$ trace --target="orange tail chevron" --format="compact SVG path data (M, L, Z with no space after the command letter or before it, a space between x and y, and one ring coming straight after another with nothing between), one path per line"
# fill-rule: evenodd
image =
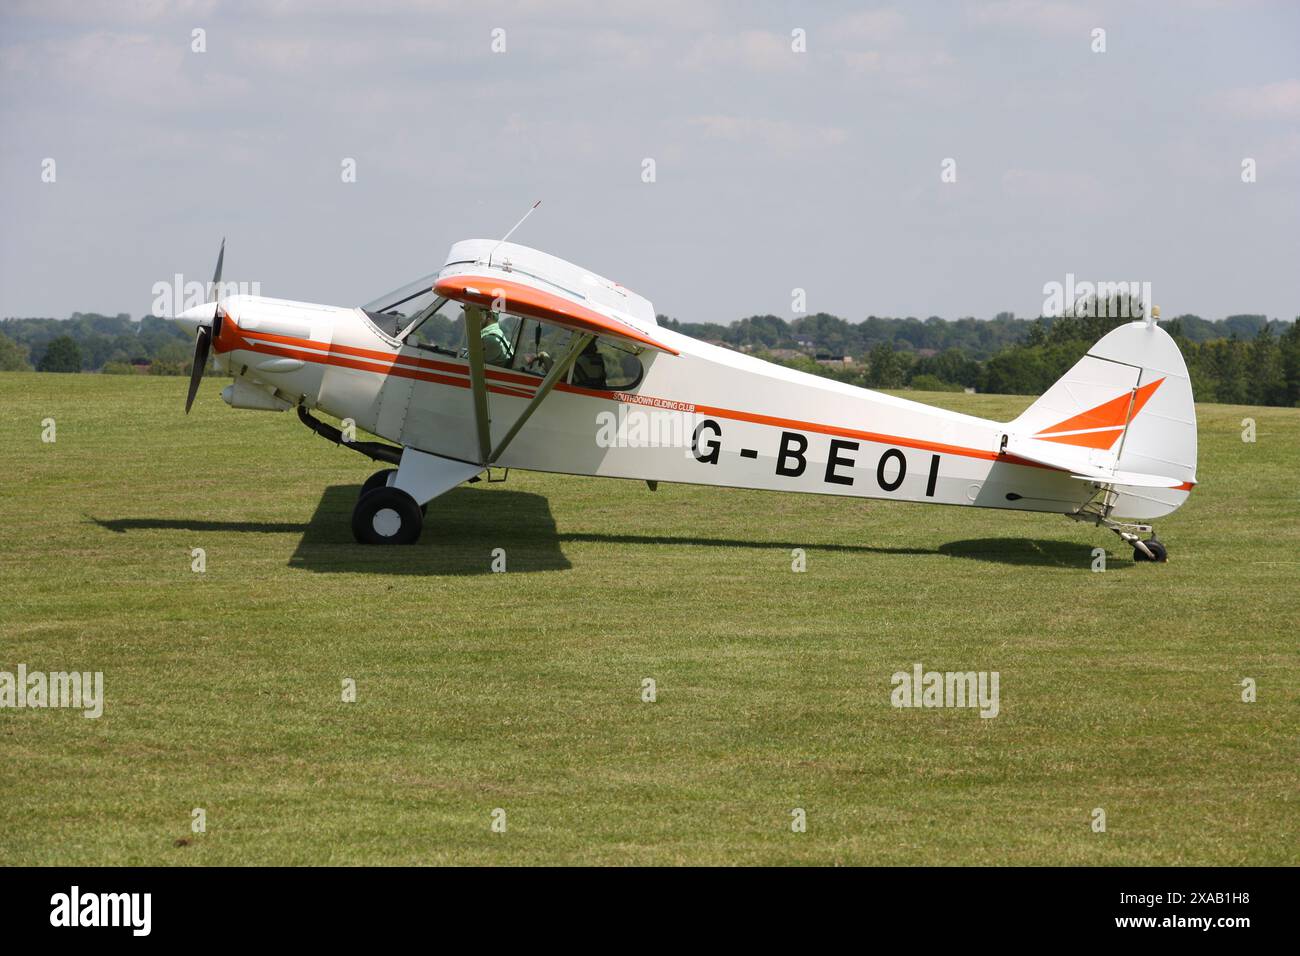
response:
M1038 432L1033 437L1039 440L1056 442L1094 449L1109 449L1121 435L1128 424L1138 413L1165 379L1161 378L1140 387L1131 393L1126 393Z

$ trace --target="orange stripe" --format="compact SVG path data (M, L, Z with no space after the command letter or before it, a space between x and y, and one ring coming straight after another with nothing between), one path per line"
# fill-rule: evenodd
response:
M1068 444L1074 446L1102 450L1109 449L1122 434L1122 425L1115 428L1101 431L1067 435L1050 435L1040 434L1033 437L1037 440Z
M629 339L675 355L679 352L662 344L632 326L563 297L520 283L483 276L458 275L440 279L435 283L434 291L445 297L491 309L496 298L504 297L506 304L504 311L554 323L578 331Z
M394 353L332 343L326 343L264 332L236 329L243 337L313 349L334 354L339 354L371 359L380 362L391 364L399 362L417 367L468 375L468 366L423 358L404 352ZM487 368L487 377L502 381L523 384L537 385L540 380L532 377Z
M1134 418L1165 379L1161 378L1115 398L1042 430L1033 437L1037 439L1096 449L1108 449L1118 440L1123 429ZM1086 434L1062 435L1058 433L1087 431ZM1102 432L1090 430L1103 428L1118 430Z
M263 354L297 359L315 364L330 365L379 374L413 379L466 388L471 387L468 379L455 378L390 363L367 361L329 354L324 355L308 353L291 348L285 348L260 342L241 340L242 344L233 347L240 350ZM528 399L533 397L532 393L506 385L488 385L488 392Z
M672 402L667 404L679 406L686 405L702 415L787 429L792 429L970 458L1063 472L1068 471L1008 454L886 434L857 430L718 407ZM380 374L389 374L463 388L470 388L469 379L430 374L387 362L358 361L335 355L311 355L240 339L244 343L233 347L260 353L300 359L318 364L327 364ZM555 390L605 400L636 404L609 393L558 382ZM533 394L513 388L489 386L488 392L529 399ZM307 347L318 348L324 344L282 336L273 336L277 340L289 343L305 343ZM390 359L392 355L340 345L337 350L365 353ZM270 333L250 333L238 329L245 335L271 338ZM1196 483L1186 482L1177 490L1190 490ZM224 323L221 338L226 339L226 327L234 322ZM431 363L459 371L459 367L438 363ZM231 339L239 339L237 332L231 331ZM651 407L656 398L644 403Z

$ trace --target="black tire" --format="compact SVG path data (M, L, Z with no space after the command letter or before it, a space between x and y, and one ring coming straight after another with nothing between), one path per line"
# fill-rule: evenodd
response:
M371 475L363 484L358 497L363 497L368 492L377 488L389 486L388 479L388 475L396 473L397 469L383 469ZM419 506L422 514L427 514L427 503Z
M383 469L371 475L362 485L358 498L363 497L367 493L376 488L388 486L388 476L396 473L396 469L389 469Z
M398 489L386 486L373 489L362 496L355 506L352 518L352 529L355 539L361 544L415 544L422 531L423 515L420 507L410 495Z
M1160 563L1167 562L1167 550L1162 543L1153 538L1144 542L1147 548L1151 551L1153 556L1149 558L1140 548L1134 547L1134 561L1139 562L1152 561Z

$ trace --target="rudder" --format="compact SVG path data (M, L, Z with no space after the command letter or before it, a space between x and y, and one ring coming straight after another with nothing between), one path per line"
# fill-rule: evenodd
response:
M1055 455L1078 461L1081 470L1101 468L1116 472L1167 477L1181 484L1169 489L1117 485L1118 496L1112 513L1118 516L1152 518L1167 514L1183 503L1196 480L1197 432L1191 384L1182 355L1173 339L1154 323L1139 321L1116 328L1097 342L1082 359L1008 427L1019 443L1050 443Z

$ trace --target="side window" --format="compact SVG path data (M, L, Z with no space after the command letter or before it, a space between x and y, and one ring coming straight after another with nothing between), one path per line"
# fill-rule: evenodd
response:
M644 371L639 358L629 350L602 339L596 339L575 359L571 383L584 387L595 389L626 390L638 385Z
M448 302L436 311L431 311L406 336L404 340L405 344L450 355L455 355L458 342L463 336L460 310Z
M521 322L519 317L511 314L489 312L485 314L486 320L479 333L483 348L485 364L505 368L511 367L517 353L518 338ZM457 354L463 356L467 354L463 321L457 331Z
M543 376L549 371L555 360L561 357L567 349L572 336L569 330L530 318L523 320L510 368Z

